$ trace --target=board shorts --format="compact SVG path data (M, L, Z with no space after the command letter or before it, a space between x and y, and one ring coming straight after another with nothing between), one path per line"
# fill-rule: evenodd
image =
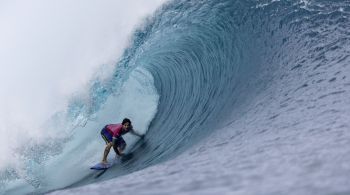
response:
M121 149L122 150L124 150L126 146L126 142L125 141L122 137L123 136L119 136L117 139L116 137L113 147L115 151L119 151L115 149L117 148L117 147ZM109 142L113 142L112 134L107 130L106 125L101 131L101 135L104 140L106 143L107 145Z

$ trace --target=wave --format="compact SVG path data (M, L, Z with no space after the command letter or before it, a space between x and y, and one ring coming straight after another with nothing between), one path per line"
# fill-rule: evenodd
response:
M267 114L260 118L245 118L246 123L253 123L264 119L267 123L277 120L284 120L293 122L293 118L284 117L294 111L288 106L303 96L309 101L309 110L305 111L310 116L316 115L311 106L321 106L323 100L337 94L345 94L346 90L336 90L329 86L335 81L347 79L350 50L349 46L349 20L350 6L347 1L311 1L299 0L277 1L272 0L250 1L241 0L237 1L222 0L218 1L194 1L176 0L166 4L147 20L143 27L134 32L132 44L125 52L111 78L102 82L96 80L92 83L87 100L75 99L71 103L67 112L68 119L73 126L66 127L69 131L74 129L67 140L61 142L62 148L55 157L44 163L50 168L43 176L37 176L39 171L34 169L36 181L40 183L33 189L42 192L53 189L83 185L124 175L173 158L205 138L220 133L220 129L240 119L248 113L255 113L264 110ZM142 132L146 132L145 143L134 152L134 158L107 172L97 180L84 169L100 158L102 144L97 131L104 123L124 116L129 116L140 128ZM136 89L128 92L128 83L138 83ZM63 169L51 169L64 163ZM72 172L77 166L81 168ZM274 99L270 94L276 94ZM276 104L270 103L276 100Z

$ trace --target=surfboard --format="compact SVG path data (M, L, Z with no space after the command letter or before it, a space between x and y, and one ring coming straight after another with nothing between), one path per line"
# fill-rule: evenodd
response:
M108 163L104 163L100 162L95 165L91 167L90 168L90 169L95 170L105 170L111 167L114 163L110 162Z
M126 154L121 157L113 159L110 159L109 158L108 163L104 163L100 162L91 167L90 168L90 169L95 170L106 170L119 162L122 163L129 160L133 157L133 153L129 153L127 154Z

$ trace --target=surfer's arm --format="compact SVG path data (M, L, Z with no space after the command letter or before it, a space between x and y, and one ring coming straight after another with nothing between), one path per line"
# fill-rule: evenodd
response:
M144 136L138 133L133 129L131 129L130 132L131 133L141 138Z

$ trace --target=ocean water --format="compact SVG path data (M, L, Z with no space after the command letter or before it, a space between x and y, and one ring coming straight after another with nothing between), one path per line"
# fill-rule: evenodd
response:
M56 114L48 123L62 123L70 136L57 140L60 150L53 146L54 155L47 155L47 147L39 151L40 145L24 155L28 163L23 184L4 182L5 192L68 194L245 194L350 194L350 56L350 1L274 0L238 0L196 1L174 0L164 4L133 33L131 45L126 48L112 75L105 80L93 80L89 88L88 101L79 97L72 99L66 112ZM98 136L98 129L103 122L129 115L140 132L145 133L145 139L138 142L135 137L128 137L128 150L133 152L133 157L111 168L102 174L88 170L89 166L100 159L103 142ZM16 171L4 174L7 178ZM40 156L49 156L44 160Z

